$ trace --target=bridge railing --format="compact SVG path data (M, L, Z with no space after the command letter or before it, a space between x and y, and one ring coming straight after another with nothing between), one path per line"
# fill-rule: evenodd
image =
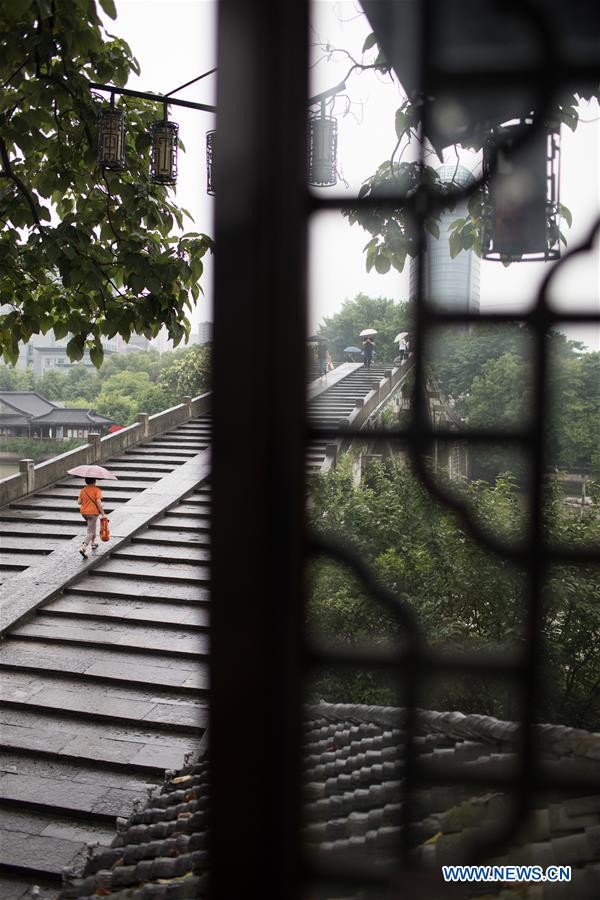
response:
M327 446L325 459L319 472L325 473L336 466L339 453L347 450L351 441L344 437L344 431L361 428L373 412L388 397L392 394L411 369L413 364L412 360L408 360L398 367L392 367L386 370L385 375L376 386L367 393L364 397L357 400L355 407L349 415L340 419L340 436L336 442Z
M78 465L99 463L122 453L140 443L164 433L196 416L209 412L211 393L207 392L194 398L185 397L182 403L151 416L141 412L137 422L114 433L101 438L99 434L89 433L87 442L81 446L35 465L32 459L19 460L19 472L0 481L0 507L43 488L60 479L66 477L68 470Z

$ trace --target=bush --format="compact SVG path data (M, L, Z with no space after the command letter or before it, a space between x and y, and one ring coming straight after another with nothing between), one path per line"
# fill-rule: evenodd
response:
M62 441L52 440L45 440L23 437L2 438L1 450L20 459L30 458L36 462L40 462L84 444L87 440L74 438Z

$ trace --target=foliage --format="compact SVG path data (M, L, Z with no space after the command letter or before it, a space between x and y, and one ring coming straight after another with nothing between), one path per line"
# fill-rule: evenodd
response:
M175 401L180 403L183 396L194 396L207 390L210 384L210 371L211 357L209 348L192 347L186 356L176 360L161 373L161 386L165 392L166 396L179 398Z
M391 194L409 198L420 188L424 188L439 201L462 185L441 182L434 168L426 164L398 161L412 141L421 141L419 133L424 105L424 96L416 95L403 101L395 112L394 123L397 142L389 157L380 164L374 174L365 180L359 192L359 198L372 198L374 203ZM352 225L357 223L372 236L365 246L367 272L373 268L381 274L387 273L392 266L401 273L408 257L415 257L418 251L417 238L414 218L408 215L404 206L400 204L392 208L370 207L356 207L342 211ZM472 192L468 200L466 215L453 221L449 239L451 256L455 258L462 250L471 250L481 256L484 239L484 223L489 202L487 185ZM579 119L577 105L579 98L589 99L593 96L600 97L599 89L584 87L578 95L568 94L557 103L549 116L548 125L558 129L562 124L575 131ZM374 33L370 33L364 42L362 63L356 62L354 69L372 69L386 75L390 69ZM481 151L487 133L482 131L454 146L475 152ZM440 237L438 222L440 215L440 211L427 217L424 227L436 238ZM560 214L570 228L572 221L571 211L560 203ZM551 245L558 241L566 244L566 236L561 231L551 234L549 241ZM376 55L371 63L365 55L371 51ZM450 199L444 209L453 210L453 204ZM501 261L506 265L515 260L506 258ZM548 225L553 226L553 220L550 216Z
M525 640L524 610L528 583L524 571L486 551L469 536L450 512L438 505L406 466L372 463L360 485L354 485L352 461L347 455L327 477L314 479L311 521L316 530L350 543L371 567L377 579L410 607L430 645L439 650L470 651L491 649L510 652L519 648ZM600 609L594 600L600 593L600 567L557 566L546 585L544 596L543 653L545 695L538 710L538 719L594 729L600 726L600 695L597 689L600 672ZM309 634L329 645L355 646L368 641L373 647L398 646L406 636L401 626L364 591L351 573L324 559L313 567L308 612ZM427 706L510 717L515 715L514 700L496 685L470 679L441 680L420 699ZM508 535L516 533L520 502L513 481L503 476L492 486L479 482L463 487L469 499L478 506L485 521ZM366 671L360 676L325 673L314 687L318 695L333 701L393 703L399 701L391 686ZM549 537L557 542L600 542L600 522L595 511L576 522L564 515L556 497L550 497L546 519Z
M442 392L455 400L455 409L472 427L513 429L528 426L531 407L532 373L532 346L528 332L517 324L477 326L467 333L457 333L444 329L435 337L430 349L430 372ZM548 370L547 375L548 417L546 435L546 466L568 469L582 469L600 472L600 353L579 353L582 344L568 340L559 332L549 332L547 339ZM492 480L503 470L510 470L521 477L526 470L515 451L494 445L485 447L479 455L471 454L471 472L474 477Z
M551 415L548 452L550 464L570 469L589 469L600 474L600 352L594 352L551 360L549 409Z
M62 441L52 440L42 440L24 437L3 437L1 443L2 452L21 459L27 458L39 462L65 452L83 444L86 440L74 438Z
M434 337L430 350L431 366L436 379L445 393L457 398L469 390L475 376L480 375L484 364L507 353L517 356L524 360L530 355L530 345L527 332L516 324L478 325L467 332L460 332L455 329L441 329Z
M338 362L344 359L343 349L347 346L361 346L360 332L367 327L375 328L378 333L375 337L375 361L380 362L391 362L397 354L398 350L393 338L400 332L409 328L409 312L407 303L397 303L384 297L372 298L360 293L353 299L346 299L339 312L330 317L325 317L319 328L319 334L327 338L329 350L334 360Z
M70 367L64 372L51 368L41 377L34 374L31 369L21 370L0 365L0 390L34 390L47 399L61 402L68 406L91 408L122 425L131 424L140 412L154 414L181 402L186 394L195 396L208 390L210 381L210 350L206 347L194 346L160 355L155 351L113 354L97 371L81 364Z
M463 404L469 422L483 428L503 428L515 430L526 425L527 410L531 408L530 370L526 361L512 353L504 353L501 357L487 361L482 367L480 375L476 375L470 385L468 396Z
M374 205L371 209L358 208L342 211L351 225L358 223L372 236L363 249L366 254L366 268L369 273L373 267L380 274L386 274L392 266L399 272L403 271L407 256L416 257L418 250L418 239L419 231L415 219L400 205L394 208ZM377 202L392 193L409 196L417 190L420 184L426 185L430 190L441 189L441 183L435 170L430 167L422 167L417 163L398 163L388 160L380 165L374 175L366 180L359 191L359 198L365 197ZM439 237L439 215L432 215L427 219L425 227L435 237Z
M90 92L89 81L123 85L139 67L126 42L105 32L97 13L95 0L44 0L2 3L0 22L2 45L0 114L1 204L4 227L0 236L0 304L8 304L11 310L0 315L0 351L11 364L18 358L18 342L52 329L58 338L70 335L68 350L71 360L80 360L87 348L96 367L103 361L101 338L119 334L127 340L134 333L155 337L163 324L176 345L190 333L186 313L199 296L204 254L213 247L210 238L194 231L174 236L173 228L183 229L184 211L173 202L166 187L153 184L149 179L150 125L161 114L154 103L126 98L116 105L126 110L126 169L122 172L102 172L96 164L97 115L107 100ZM113 0L101 0L102 9L112 18L116 16Z

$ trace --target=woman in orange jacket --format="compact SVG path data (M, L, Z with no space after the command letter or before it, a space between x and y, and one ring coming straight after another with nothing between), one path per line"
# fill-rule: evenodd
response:
M93 550L98 547L96 536L98 518L105 515L104 509L102 503L102 490L96 486L96 479L92 478L85 478L86 486L80 491L79 495L78 502L82 516L86 519L87 525L87 529L85 538L82 543L79 551L83 558L87 558L87 548L90 543Z

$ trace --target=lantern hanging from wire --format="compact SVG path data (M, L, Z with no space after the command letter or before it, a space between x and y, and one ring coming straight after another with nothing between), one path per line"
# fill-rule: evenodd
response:
M97 160L99 165L106 170L122 170L125 166L125 133L124 110L116 108L114 94L111 94L110 106L102 108L100 112L98 127L98 151Z
M177 178L178 145L179 141L178 136L179 126L175 123L168 120L168 107L165 103L163 120L155 123L151 127L151 178L154 183L169 185L175 185Z
M483 171L488 180L483 226L483 255L485 259L504 261L533 261L557 259L560 255L559 150L559 133L556 128L540 127L531 117L495 128L483 148Z
M324 102L322 102L320 114L309 119L308 180L310 185L323 187L336 185L337 180L337 120L333 117L326 115Z
M212 130L207 132L206 137L206 164L207 194L214 196L215 192L214 181L214 174L213 165L214 157L215 131Z

